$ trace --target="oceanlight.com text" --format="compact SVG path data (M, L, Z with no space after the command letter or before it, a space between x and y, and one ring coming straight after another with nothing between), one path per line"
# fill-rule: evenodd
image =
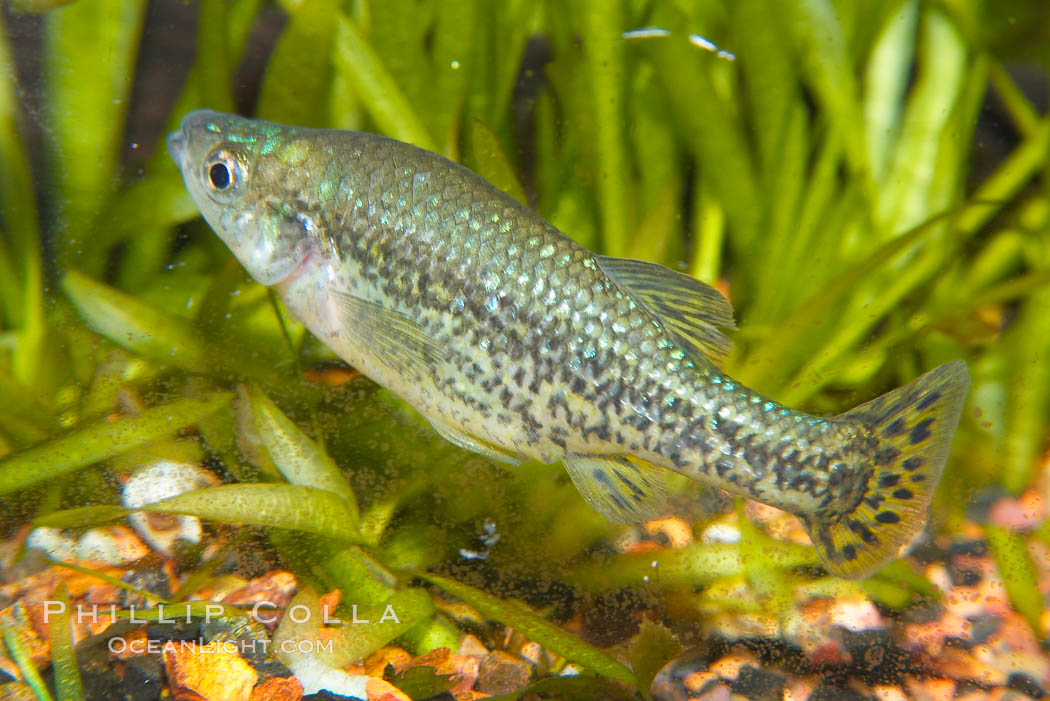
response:
M318 653L334 653L334 640L288 639L276 643L264 638L254 638L208 642L202 638L194 640L163 641L144 638L136 638L130 639L118 636L108 639L107 646L110 652L122 656L133 656L186 653L190 654L265 655L270 652L311 655Z

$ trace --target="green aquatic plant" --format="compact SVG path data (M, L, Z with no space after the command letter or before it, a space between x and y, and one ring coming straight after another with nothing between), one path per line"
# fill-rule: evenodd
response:
M1033 484L1050 416L1050 214L1050 116L1040 114L1010 72L1007 51L1029 45L1046 78L1045 37L1025 37L1003 10L975 0L622 2L288 0L275 7L286 18L260 79L252 115L286 123L378 131L460 160L594 250L676 266L727 291L739 316L729 374L779 401L816 412L836 413L953 358L967 359L975 384L934 511L933 531L958 531L970 496L991 485L1017 495ZM87 527L123 516L110 476L163 456L208 458L229 482L158 503L151 509L266 527L271 546L317 591L339 588L364 607L400 600L412 625L353 645L364 656L394 637L418 652L457 644L458 623L433 601L443 590L587 670L631 686L651 680L654 667L677 651L657 633L648 632L633 669L564 630L543 612L559 600L544 584L571 584L574 598L633 588L667 610L750 604L726 594L742 581L757 593L753 606L787 606L796 587L836 593L842 585L814 575L814 552L744 525L740 544L696 544L651 555L604 555L617 530L586 507L556 466L529 465L511 472L445 443L398 401L360 377L332 387L303 377L335 360L262 288L253 284L201 221L162 145L125 168L125 132L135 113L135 81L160 81L172 108L152 130L153 144L190 109L244 106L233 79L275 8L256 0L201 0L193 59L183 80L135 73L152 35L143 0L81 0L43 12L39 87L18 70L12 40L28 20L5 13L0 33L0 506L5 532L25 523ZM1050 542L1045 526L1029 535L991 525L987 536L1016 609L1036 628L1043 604L1026 544L1031 537ZM899 561L858 585L892 609L933 592L911 567ZM978 164L975 131L989 92L996 94L1012 140L1002 154ZM463 560L486 521L502 536L481 560ZM57 647L63 699L78 696L67 649ZM1010 11L1038 32L1039 3L1012 2ZM547 679L535 691L577 683ZM3 635L22 660L9 622ZM708 51L701 36L732 53Z

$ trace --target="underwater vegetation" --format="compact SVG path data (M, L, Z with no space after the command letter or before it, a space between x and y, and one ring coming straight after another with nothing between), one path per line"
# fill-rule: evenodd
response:
M166 591L127 581L82 556L49 554L128 593L196 615L230 572L248 581L279 566L295 574L298 603L313 610L334 591L340 619L398 611L397 620L332 632L337 654L313 662L334 671L395 644L417 656L459 647L465 632L494 650L506 629L546 651L527 679L536 693L647 698L656 673L686 645L733 632L740 620L761 621L750 637L786 638L801 597L862 599L892 618L942 598L935 570L959 539L979 540L997 568L1010 608L1038 639L1047 638L1049 519L1010 522L988 505L1050 499L1050 189L1050 120L1046 106L1050 16L1040 2L765 0L579 2L368 0L203 0L187 4L130 0L22 1L0 7L0 536L0 584L52 565L26 544L31 532L76 534L131 521L174 575ZM559 464L506 467L448 444L407 406L339 361L267 289L253 282L199 216L162 141L187 112L201 107L290 124L373 131L433 150L469 167L593 251L662 263L721 289L738 317L726 373L779 402L817 414L837 414L951 360L965 359L974 382L918 552L854 583L829 576L795 522L681 481L672 483L673 519L638 529L611 524L581 500ZM0 593L1 671L17 670L38 695L50 693L25 638L25 611ZM56 697L85 697L72 639L51 634ZM230 630L287 639L319 634L287 625L263 634L232 604L220 616ZM452 686L406 673L393 681L414 698L428 698ZM130 496L145 474L162 487L144 501ZM178 539L148 530L178 523ZM304 675L304 656L279 660Z

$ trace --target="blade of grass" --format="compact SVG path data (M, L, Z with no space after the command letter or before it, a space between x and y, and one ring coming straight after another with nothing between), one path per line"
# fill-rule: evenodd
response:
M54 162L53 173L57 176L63 235L56 238L59 260L64 261L75 255L78 263L95 275L101 272L106 255L87 236L98 213L114 190L126 107L130 94L146 5L145 0L100 0L74 3L45 14L45 48L44 61Z
M57 701L83 701L85 697L74 649L71 630L70 602L67 588L65 582L58 582L53 595L54 599L61 604L60 612L51 615L49 622L52 666L54 675Z
M172 434L205 418L231 400L232 393L216 393L201 399L180 399L165 405L150 408L135 416L109 421L104 420L83 426L71 432L0 460L0 494L5 494L40 483L111 457L159 438Z
M319 448L317 444L302 432L257 386L253 386L250 393L251 407L256 428L275 465L290 484L324 490L333 493L345 501L352 518L352 526L355 530L359 522L357 500L349 484L330 457Z
M822 228L835 204L849 198L852 190L841 182L839 175L844 155L844 146L838 133L831 129L823 129L822 136L816 129L812 137L814 154L810 156L814 163L808 171L808 182L800 204L799 217L792 243L785 256L786 261L805 265L807 261L806 255L820 248ZM821 275L819 270L811 270L815 277L809 284L811 290L818 280L823 284L827 282L827 273Z
M7 43L6 27L0 17L0 174L0 228L4 229L0 234L0 274L4 278L0 283L3 309L0 324L6 319L8 328L15 330L16 338L12 368L13 376L27 386L39 385L45 333L43 294L43 267L40 245L40 230L33 179L19 128L21 109L14 60Z
M822 388L831 376L831 368L842 359L843 355L857 347L876 325L901 303L904 297L928 281L945 266L944 249L955 250L955 246L944 243L933 243L920 253L918 257L884 286L873 285L865 294L854 294L850 306L853 311L844 313L842 320L819 349L803 364L779 396L782 401L792 406L800 403Z
M757 347L744 365L739 366L740 371L747 374L741 380L767 389L784 384L798 361L809 354L812 347L831 335L839 318L831 311L844 304L854 292L859 283L896 258L933 235L939 226L951 213L943 213L915 228L883 244L829 283L801 305L767 335L776 342Z
M527 638L538 643L545 648L606 677L633 686L637 686L637 679L631 670L602 650L591 645L546 620L523 604L498 598L490 594L453 580L430 573L417 572L416 575L469 604L485 615L513 629Z
M638 679L638 687L646 699L652 699L650 688L657 674L667 663L681 655L684 649L675 639L670 630L661 624L643 618L638 634L632 642L630 647L631 667Z
M733 34L734 46L744 76L754 133L758 143L758 155L762 173L774 173L777 167L777 155L781 150L790 113L799 99L798 78L795 59L784 29L780 10L777 5L758 0L737 0L727 5Z
M498 137L487 125L477 118L470 118L471 148L473 159L476 165L476 172L492 184L524 205L529 205L524 191Z
M891 356L891 348L918 348L921 337L932 329L951 328L961 320L968 319L980 306L1007 303L1026 297L1050 284L1050 270L1044 270L1014 278L979 292L971 291L945 299L927 312L914 315L906 325L899 326L882 334L877 339L865 343L862 353L853 360L864 365L866 357L884 359ZM1033 454L1020 447L1026 446L1037 451L1041 443L1036 435L1027 440L1019 436L1016 454L1008 447L1006 474L1012 474L1009 465L1018 465L1020 475L1026 475L1031 463L1014 455ZM1024 405L1027 409L1019 414L1025 417L1032 406L1024 397L1015 402L1011 402L1010 406ZM1027 486L1027 477L1005 479L1008 484ZM1006 436L1013 435L1011 429Z
M1050 116L1044 116L1038 123L1036 127L993 173L983 181L973 194L971 200L973 204L960 216L957 225L962 234L971 235L975 233L998 213L1027 183L1040 169L1044 168L1050 151Z
M25 446L45 440L55 432L53 429L46 429L40 425L29 420L23 415L18 412L17 405L0 406L0 425L7 436L15 441L18 446Z
M957 314L966 312L983 305L1004 303L1028 296L1046 286L1050 284L1050 268L1045 268L1023 275L1017 276L990 287L975 295L969 300L958 306L953 306L953 311Z
M98 579L123 591L152 603L160 603L166 600L145 589L133 586L117 577L74 563L49 558L50 563L56 567L67 569Z
M170 229L177 224L200 215L183 183L182 176L171 159L167 157L164 162L150 169L147 176L125 187L110 200L92 233L93 245L100 250L107 250L115 244L125 243L127 248L119 269L119 283L127 289L140 289L162 273L161 265L170 254L172 234Z
M73 528L85 528L108 524L125 518L130 511L121 507L110 505L94 505L49 512L32 520L34 527Z
M313 127L327 126L324 122L324 105L331 74L331 49L335 27L332 19L344 3L334 0L307 0L303 2L288 2L282 3L290 18L270 57L263 79L256 111L259 117L282 123Z
M543 5L525 0L505 0L498 3L481 2L479 6L478 26L497 29L478 33L474 43L470 87L467 98L466 114L482 119L487 124L495 126L504 124L508 118L527 40L540 29L536 17L543 12Z
M17 412L22 419L33 424L46 431L56 430L59 426L54 413L40 397L1 368L0 369L0 407L17 407Z
M1034 565L1026 550L1025 536L994 525L987 525L985 529L985 534L997 564L1000 575L1014 609L1024 617L1038 637L1042 638L1050 632L1042 630L1043 599L1039 587L1039 577Z
M578 585L595 592L603 592L622 587L636 587L645 586L667 591L687 590L723 577L747 575L746 564L738 544L715 543L691 545L677 550L637 555L629 555L618 558L615 569L606 564L581 566L572 573L572 579ZM763 555L775 561L777 566L788 569L816 564L818 560L816 552L812 547L773 541L765 544Z
M13 329L21 324L20 317L23 311L22 294L23 286L19 284L21 276L16 272L15 258L12 254L7 243L9 237L0 220L0 329Z
M356 524L345 501L328 491L292 485L272 484L232 484L211 487L182 494L145 506L141 510L149 512L188 515L221 522L281 528L312 533L346 542L360 542Z
M928 246L904 269L895 272L887 285L880 286L869 303L854 296L855 306L865 305L862 313L849 314L846 322L839 325L818 351L810 353L808 362L795 375L786 394L781 396L782 402L799 402L815 392L827 379L827 369L845 352L854 347L885 314L896 306L901 299L943 269L955 252L961 239L973 235L992 213L1013 197L1043 163L1050 148L1050 117L1042 121L1039 129L1008 158L1001 167L980 186L973 201L958 216L953 233L957 238L953 245ZM940 216L926 222L908 237L937 223ZM876 251L882 252L905 237L898 237ZM801 313L806 314L825 302L820 299ZM856 287L856 277L849 284L851 290ZM992 195L991 204L981 195ZM778 341L783 344L783 338L778 336Z
M581 36L591 96L590 107L593 111L598 201L602 224L602 240L604 252L609 255L622 256L627 250L633 218L629 209L631 184L629 180L628 156L625 147L623 95L625 81L622 34L623 28L622 3L603 0L586 0L580 4L581 18Z
M1039 463L1039 456L1045 445L1044 434L1048 413L1046 398L1050 392L1050 365L1046 361L1050 341L1050 290L1043 289L1032 294L1022 303L1020 316L1010 335L1011 346L1009 352L1018 377L1024 379L1013 386L1007 410L1008 429L1004 450L1001 485L1013 494L1018 494L1031 484ZM1044 235L1039 257L1046 261L1046 253L1050 248L1050 241Z
M993 62L990 68L990 80L1012 119L1014 125L1018 132L1024 136L1028 136L1036 129L1039 119L1037 110L1017 85L1009 73L1000 62Z
M801 57L803 70L828 116L836 126L836 130L843 135L848 161L854 174L861 181L863 190L870 198L875 192L867 159L863 113L859 104L857 87L847 46L848 42L836 8L831 0L800 0L799 2L783 4Z
M758 232L759 212L755 205L759 200L750 148L739 123L714 88L705 62L716 60L701 52L678 35L638 42L650 52L666 98L684 139L696 157L701 173L724 208L734 234L732 242L739 252L746 252L753 245Z
M228 112L233 111L232 78L237 65L232 49L228 24L228 12L231 5L225 0L202 0L200 4L200 15L196 49L196 65L207 69L195 71L200 104L214 110Z
M548 698L574 699L572 701L633 701L637 698L635 694L612 681L599 677L581 676L565 676L543 679L532 684L509 695L493 696L487 697L487 701L515 701L535 695L544 694Z
M951 108L949 119L939 137L934 171L930 186L928 211L938 211L961 202L970 188L967 177L972 157L970 150L963 145L973 143L977 124L987 96L989 68L991 61L987 54L979 54L971 56L966 66L958 96Z
M173 364L191 372L205 372L211 365L207 351L188 321L170 316L138 299L98 282L74 269L68 269L61 286L91 328L129 351L160 362Z
M360 606L356 618L361 621L367 620L370 624L349 626L339 629L342 634L342 644L339 653L347 660L354 662L361 660L434 615L435 609L432 599L428 593L421 589L409 588L397 592L383 603L370 606Z
M680 240L680 230L677 225L680 200L679 183L672 181L657 196L635 231L625 253L627 257L657 262L667 260L672 246Z
M437 5L431 42L433 47L430 65L431 77L429 81L430 107L424 114L430 133L436 135L445 155L457 161L461 160L459 142L459 116L464 108L467 89L475 64L472 48L477 41L477 34L479 14L478 0L442 0Z
M415 111L386 68L382 60L352 21L342 14L337 14L336 19L336 37L333 60L337 71L343 73L361 99L363 104L382 131L392 137L432 151L436 149L433 142Z
M917 0L906 0L895 13L891 14L880 31L869 57L864 77L864 110L868 156L875 180L881 185L885 177L899 134L902 101L908 87L908 79L915 48L915 36L918 23L919 10Z
M943 209L948 203L931 199L931 188L941 142L941 136L963 87L965 75L967 52L960 36L941 12L931 8L923 14L919 39L920 59L918 78L910 91L902 120L900 138L892 154L890 166L879 201L879 220L885 234L909 228L926 219L931 212ZM953 138L947 145L958 150L962 145Z
M444 616L439 613L412 627L400 636L401 643L416 655L423 655L444 648L451 650L457 650L464 635L459 628Z
M372 605L387 601L396 588L396 577L358 546L340 547L330 543L319 543L317 552L321 567L333 586L340 588L344 592L352 592L355 601L363 605Z
M722 271L722 251L725 234L725 220L724 211L719 203L711 194L709 188L702 178L696 178L694 186L694 209L692 227L694 238L694 252L689 271L693 276L710 285L716 283Z
M427 97L426 86L432 74L429 69L427 52L431 39L430 34L438 7L437 3L419 3L414 0L386 0L380 3L358 3L362 8L358 11L365 16L350 16L351 21L368 39L374 53L381 58L393 82L410 102L418 104Z
M631 84L626 98L628 114L626 131L630 142L629 161L637 171L635 193L638 211L646 211L669 185L674 184L679 190L684 187L684 175L681 163L684 146L680 141L674 127L666 117L668 109L652 65L647 62L635 61L636 66L630 79ZM637 243L641 235L632 231L630 238L632 243Z
M16 602L12 609L13 616L0 615L0 636L3 640L12 660L16 664L24 682L29 686L36 695L39 701L53 701L53 698L32 660L30 653L24 642L27 633L28 623L20 622L16 623L14 617L25 620L25 610L20 602Z
M764 224L763 245L757 248L753 257L753 266L760 271L755 282L755 301L751 317L759 323L782 317L800 291L813 282L813 278L797 275L797 269L805 261L786 258L796 244L796 228L804 191L805 179L798 176L806 171L809 147L806 111L801 104L793 104L790 114L786 116L775 164L767 168L765 182L766 194L764 198L766 213Z

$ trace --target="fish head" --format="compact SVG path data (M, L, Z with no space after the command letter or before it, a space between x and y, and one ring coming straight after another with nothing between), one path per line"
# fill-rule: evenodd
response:
M300 270L314 248L312 238L318 227L301 198L297 198L297 173L302 174L308 148L295 128L206 110L198 110L185 115L178 130L168 135L167 148L180 169L187 189L204 218L253 277L263 285L275 285L287 280Z

